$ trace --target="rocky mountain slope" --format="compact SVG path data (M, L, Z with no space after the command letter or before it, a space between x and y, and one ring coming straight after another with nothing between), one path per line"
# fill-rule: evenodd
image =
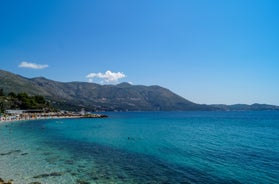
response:
M59 109L72 110L79 110L82 108L92 111L194 111L198 110L241 111L270 110L279 110L279 106L263 104L256 104L248 105L244 104L226 105L221 104L215 105L203 105L194 103L181 97L167 89L156 85L152 86L134 85L127 83L123 83L116 85L101 85L93 83L81 82L60 82L47 79L43 77L32 78L28 78L2 70L0 70L0 89L3 89L4 93L8 94L9 92L20 93L24 92L30 95L39 95L43 96L55 107Z
M41 77L29 79L6 71L0 70L0 86L4 91L4 93L15 92L15 93L24 92L30 95L42 95L52 103L56 107L61 109L76 110L83 108L94 111L171 111L178 110L182 111L189 110L216 110L216 108L210 106L197 104L187 100L179 96L167 89L159 86L130 85L129 83L123 83L116 85L101 85L92 83L80 82L66 82L68 83L54 81Z

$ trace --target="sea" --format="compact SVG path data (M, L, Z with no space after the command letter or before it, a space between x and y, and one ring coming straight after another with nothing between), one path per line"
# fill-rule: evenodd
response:
M153 184L224 183L260 183L264 184L279 183L279 111L260 111L258 112L115 112L105 113L109 118L93 119L55 119L24 121L0 124L0 177L6 181L12 179L15 184L120 184Z

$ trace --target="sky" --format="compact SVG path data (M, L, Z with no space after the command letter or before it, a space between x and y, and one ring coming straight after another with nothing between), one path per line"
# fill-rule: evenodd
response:
M94 82L102 84L116 84L122 82L129 82L136 85L159 85L167 88L185 98L196 103L209 104L265 103L279 105L279 1L274 0L148 0L48 0L0 0L0 69L9 71L29 78L41 76L58 81L68 82L73 81Z

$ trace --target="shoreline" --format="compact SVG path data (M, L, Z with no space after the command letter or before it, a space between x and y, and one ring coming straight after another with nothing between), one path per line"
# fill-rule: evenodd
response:
M0 124L5 123L11 123L21 121L39 120L56 119L70 119L74 118L78 119L81 118L106 118L109 116L102 114L84 114L86 115L71 113L58 113L52 112L50 113L25 113L17 115L5 115L4 117L0 117Z
M0 116L0 125L7 126L11 123L28 121L41 120L69 119L94 118L106 118L109 116L102 114L81 114L70 112L63 113L59 112L60 113L53 112L49 112L51 113L25 113L14 115L10 115L4 114L4 116ZM6 178L2 176L0 176L0 184L13 184L15 180L10 178ZM60 173L54 172L49 175L53 175L52 174L55 176ZM41 182L33 182L36 183L41 184Z
M41 120L56 119L74 119L74 118L78 119L81 117L53 117L49 118L37 118L33 119L35 118L31 119L17 119L13 120L15 119L11 120L0 120L0 124L3 123L3 124L7 123L20 122L26 121Z

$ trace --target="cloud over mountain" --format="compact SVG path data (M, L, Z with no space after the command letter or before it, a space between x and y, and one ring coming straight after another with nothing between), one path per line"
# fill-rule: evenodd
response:
M104 73L89 73L86 77L86 79L87 77L89 82L93 82L94 77L95 78L99 78L104 80L101 82L108 82L106 83L113 82L118 82L119 79L126 77L126 75L124 73L120 72L112 72L109 70Z
M32 63L24 61L22 62L18 65L18 67L23 68L39 69L43 69L48 67L48 65L46 64L41 65L41 64Z

